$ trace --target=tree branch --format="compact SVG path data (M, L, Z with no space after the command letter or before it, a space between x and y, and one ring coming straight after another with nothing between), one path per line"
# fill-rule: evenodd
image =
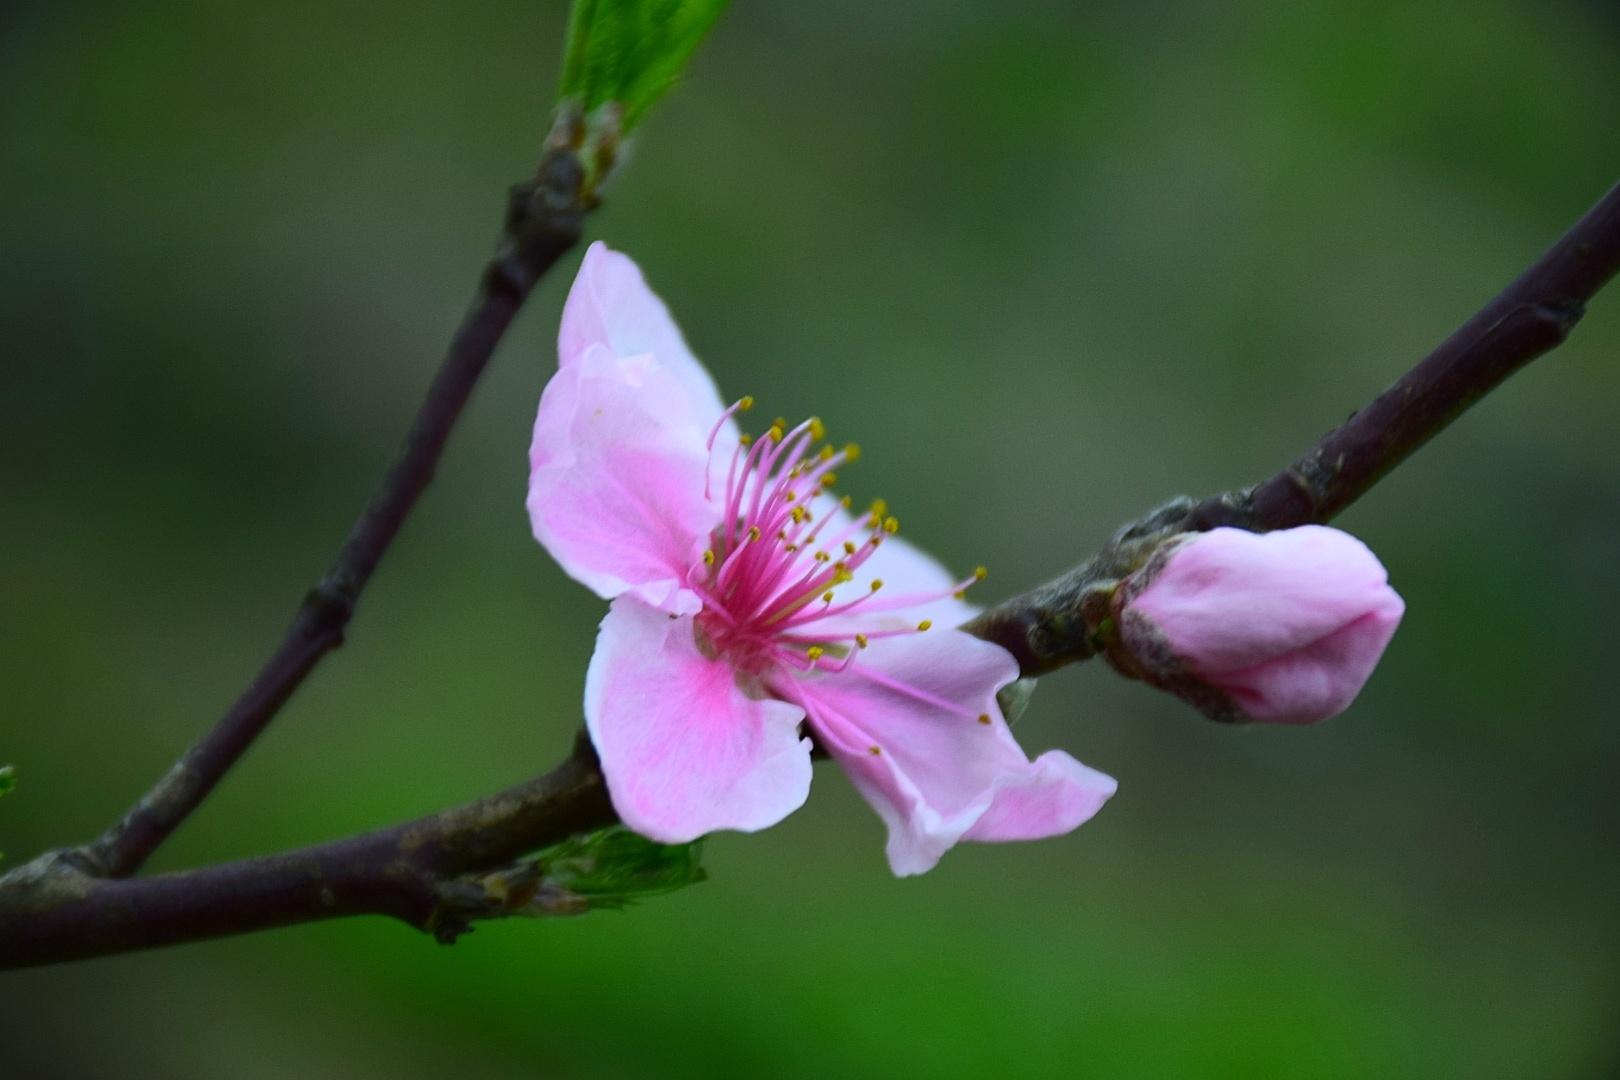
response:
M575 152L577 119L563 117L533 178L512 188L501 245L483 273L478 290L421 405L399 453L322 579L311 589L278 647L230 709L123 818L83 852L84 862L102 876L121 877L134 873L211 791L250 746L321 658L339 645L364 588L429 482L455 423L503 335L538 280L581 236L588 199L582 188L585 172Z
M103 865L81 851L50 853L0 878L0 969L101 955L346 915L386 914L451 941L474 918L511 914L529 902L526 893L510 894L512 860L573 833L604 826L615 820L595 756L582 735L572 756L552 773L488 798L395 827L275 856L135 880L106 880ZM1096 601L1171 534L1228 525L1263 531L1328 520L1520 366L1561 343L1591 297L1620 269L1620 191L1618 186L1531 268L1396 384L1322 440L1291 466L1252 488L1203 500L1177 499L1124 529L1100 552L1068 575L987 611L965 628L1013 651L1026 677L1093 655ZM399 519L378 534L384 547Z
M1620 188L1617 184L1538 261L1396 383L1314 445L1292 465L1252 487L1195 501L1180 499L1125 527L1100 553L1061 578L997 605L965 628L1012 651L1025 675L1038 675L1096 654L1097 605L1113 583L1141 564L1167 535L1226 526L1265 531L1330 521L1400 463L1518 369L1563 342L1595 294L1620 270Z
M125 879L102 878L68 852L46 854L0 879L0 971L223 936L336 917L368 914L392 916L448 942L469 928L469 920L515 913L530 899L527 893L509 891L499 874L519 858L573 834L605 826L616 820L589 740L581 732L571 756L550 773L484 799L400 825L283 854L232 862L192 871Z

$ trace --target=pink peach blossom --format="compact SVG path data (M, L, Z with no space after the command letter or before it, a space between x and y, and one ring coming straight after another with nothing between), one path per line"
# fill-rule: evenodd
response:
M807 726L889 827L888 859L896 875L921 874L957 842L1031 839L1066 833L1090 818L1115 791L1115 781L1057 750L1030 761L1014 740L995 698L1019 673L1010 653L954 628L976 611L961 598L978 574L960 579L894 534L898 524L881 505L859 514L828 493L834 470L854 460L857 448L820 446L820 421L773 425L756 440L742 434L735 420L752 399L727 406L632 260L598 243L589 248L566 304L559 339L559 369L543 392L534 429L528 505L535 536L569 574L611 602L587 673L584 711L615 809L628 826L657 841L684 842L715 830L753 831L775 824L806 801L812 774Z
M1403 615L1404 602L1388 584L1385 568L1362 542L1334 528L1307 526L1264 534L1225 528L1173 539L1145 569L1124 583L1116 595L1120 653L1133 673L1179 694L1218 718L1294 724L1327 720L1347 708L1371 674Z

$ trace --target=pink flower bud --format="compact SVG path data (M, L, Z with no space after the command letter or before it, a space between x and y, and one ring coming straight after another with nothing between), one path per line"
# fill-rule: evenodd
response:
M1364 544L1344 532L1318 525L1262 534L1226 528L1174 538L1119 587L1112 604L1118 632L1109 656L1122 670L1179 695L1216 720L1309 724L1335 716L1349 706L1375 667L1403 614L1404 603L1388 584L1386 570Z

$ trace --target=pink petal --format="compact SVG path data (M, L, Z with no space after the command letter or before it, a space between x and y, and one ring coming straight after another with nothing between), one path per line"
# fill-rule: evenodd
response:
M718 497L705 498L706 438L714 416L695 407L682 383L651 355L617 358L602 346L593 346L552 378L541 397L530 452L531 470L527 504L535 537L570 575L606 599L630 592L650 604L690 615L701 609L697 596L683 586L686 570L700 554L721 514ZM724 486L722 475L712 493Z
M996 690L1018 677L1017 665L1005 650L959 631L936 632L874 641L847 671L795 678L783 691L804 705L817 736L890 829L887 852L892 870L899 876L923 873L960 839L992 841L1038 838L1066 833L1092 817L1115 789L1115 781L1054 750L1032 763L1014 741L995 701Z
M694 413L708 418L704 430L719 417L724 407L712 378L691 351L662 301L651 291L635 261L599 241L589 246L565 304L559 335L559 363L563 369L575 363L595 345L606 347L616 358L650 354L682 384Z
M1312 723L1338 715L1349 707L1377 665L1403 614L1404 604L1391 592L1392 601L1324 638L1252 668L1222 674L1217 683L1255 721L1277 723Z
M694 636L695 623L625 597L615 601L603 622L586 678L585 715L616 812L629 828L661 843L683 843L717 830L757 831L778 822L806 801L811 780L810 743L797 732L804 715L794 704L745 694L730 664L704 656Z
M1391 596L1384 567L1364 543L1338 530L1317 525L1261 534L1223 528L1201 535L1180 547L1149 586L1130 605L1158 627L1193 672L1240 670L1314 643L1367 614L1371 607L1384 607Z

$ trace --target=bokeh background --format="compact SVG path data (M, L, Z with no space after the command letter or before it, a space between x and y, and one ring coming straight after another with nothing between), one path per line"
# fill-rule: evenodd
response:
M619 915L486 925L450 950L383 920L349 921L0 977L0 1072L11 1077L1098 1075L1575 1077L1607 1075L1620 1059L1619 453L1620 292L1610 291L1566 347L1532 367L1394 475L1342 520L1382 555L1410 609L1381 669L1349 714L1315 730L1224 730L1098 666L1047 678L1018 733L1032 752L1058 745L1121 779L1120 795L1090 826L1056 842L959 849L923 879L890 878L877 820L827 766L806 809L769 833L712 840L709 882ZM1027 3L738 3L646 126L590 230L638 258L724 386L789 416L816 412L867 451L847 490L890 498L913 537L960 567L989 563L988 600L1054 575L1165 496L1218 490L1268 474L1419 357L1520 270L1619 177L1620 17L1614 4L1562 0ZM0 813L6 864L98 831L225 707L266 653L390 457L490 248L507 183L525 174L548 120L565 12L561 2L52 3L14 0L0 8L0 537L0 755L21 777ZM427 498L366 596L348 645L319 670L248 759L156 861L172 869L339 836L476 796L546 768L569 745L600 605L531 542L522 505L528 430L574 256L547 280L498 356Z

